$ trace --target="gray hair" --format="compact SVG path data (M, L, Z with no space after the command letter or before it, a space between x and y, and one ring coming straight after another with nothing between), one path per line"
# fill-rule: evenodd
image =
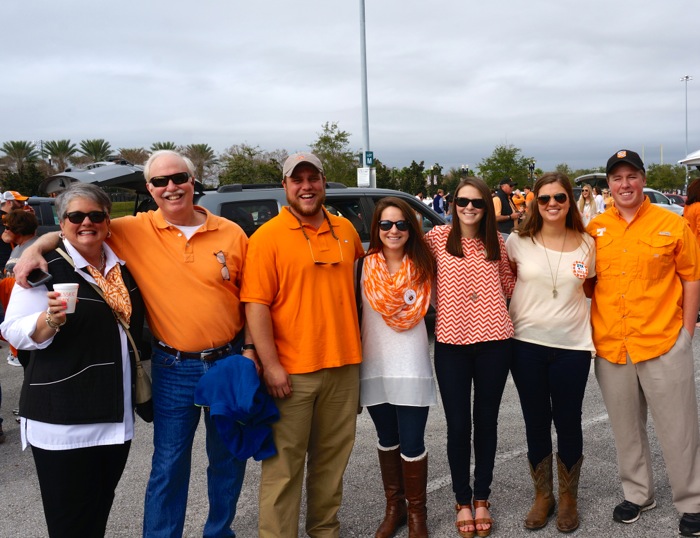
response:
M190 174L193 178L195 175L195 169L194 165L190 159L176 151L175 150L164 150L160 150L153 152L145 163L143 172L146 183L151 179L150 170L152 165L159 157L167 155L174 156L182 159L187 167Z
M87 199L97 204L104 211L109 215L111 211L112 203L109 197L101 188L89 183L74 182L65 190L58 195L55 200L56 211L59 219L63 220L67 209L71 202L77 199L82 198Z

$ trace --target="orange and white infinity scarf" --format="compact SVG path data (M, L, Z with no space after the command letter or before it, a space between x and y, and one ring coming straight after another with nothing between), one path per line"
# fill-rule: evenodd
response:
M419 284L411 279L413 264L408 256L404 256L401 267L394 275L390 275L384 254L380 251L365 257L363 270L365 274L364 285L364 292L372 308L381 314L386 324L394 330L398 332L406 331L417 325L426 314L430 301L431 286L429 280Z

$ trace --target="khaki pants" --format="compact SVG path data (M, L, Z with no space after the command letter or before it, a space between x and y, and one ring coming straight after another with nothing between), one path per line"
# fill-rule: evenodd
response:
M298 528L305 459L307 466L306 480L307 504L306 531L311 538L338 538L340 528L337 513L341 503L343 475L354 443L359 395L359 364L335 368L330 368L307 374L291 375L293 391L291 399L276 399L281 418L272 428L278 455L262 461L259 507L259 538L297 538Z
M650 449L647 434L647 406L651 412L657 437L661 446L675 506L679 512L700 513L700 439L691 336L683 328L674 346L664 355L634 364L628 357L625 365L614 364L600 357L596 357L595 364L596 375L610 419L615 441L619 471L625 499L642 506L654 498L654 490Z

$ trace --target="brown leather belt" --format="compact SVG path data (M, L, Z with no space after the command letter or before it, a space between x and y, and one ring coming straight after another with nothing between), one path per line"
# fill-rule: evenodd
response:
M233 354L233 348L232 341L220 347L204 350L198 353L188 352L183 352L169 346L157 340L154 344L160 349L171 355L178 357L180 359L188 359L208 361L215 361Z

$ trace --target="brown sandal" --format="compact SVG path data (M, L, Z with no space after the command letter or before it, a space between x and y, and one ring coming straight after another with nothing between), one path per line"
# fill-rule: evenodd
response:
M460 520L456 521L456 525L457 531L462 538L474 538L476 531L475 523L472 512L472 508L471 504L460 505L456 503L455 508L458 515L459 511L463 509L468 509L470 514L472 514L472 519L466 520ZM467 527L472 526L475 530L469 531L464 531L460 530L460 527Z
M478 524L484 525L488 525L488 529L476 529L476 535L481 538L488 537L491 533L494 524L494 520L490 517L486 518L475 518L475 529ZM490 502L486 500L474 500L473 504L474 504L475 513L477 508L484 508L488 510L490 509Z

